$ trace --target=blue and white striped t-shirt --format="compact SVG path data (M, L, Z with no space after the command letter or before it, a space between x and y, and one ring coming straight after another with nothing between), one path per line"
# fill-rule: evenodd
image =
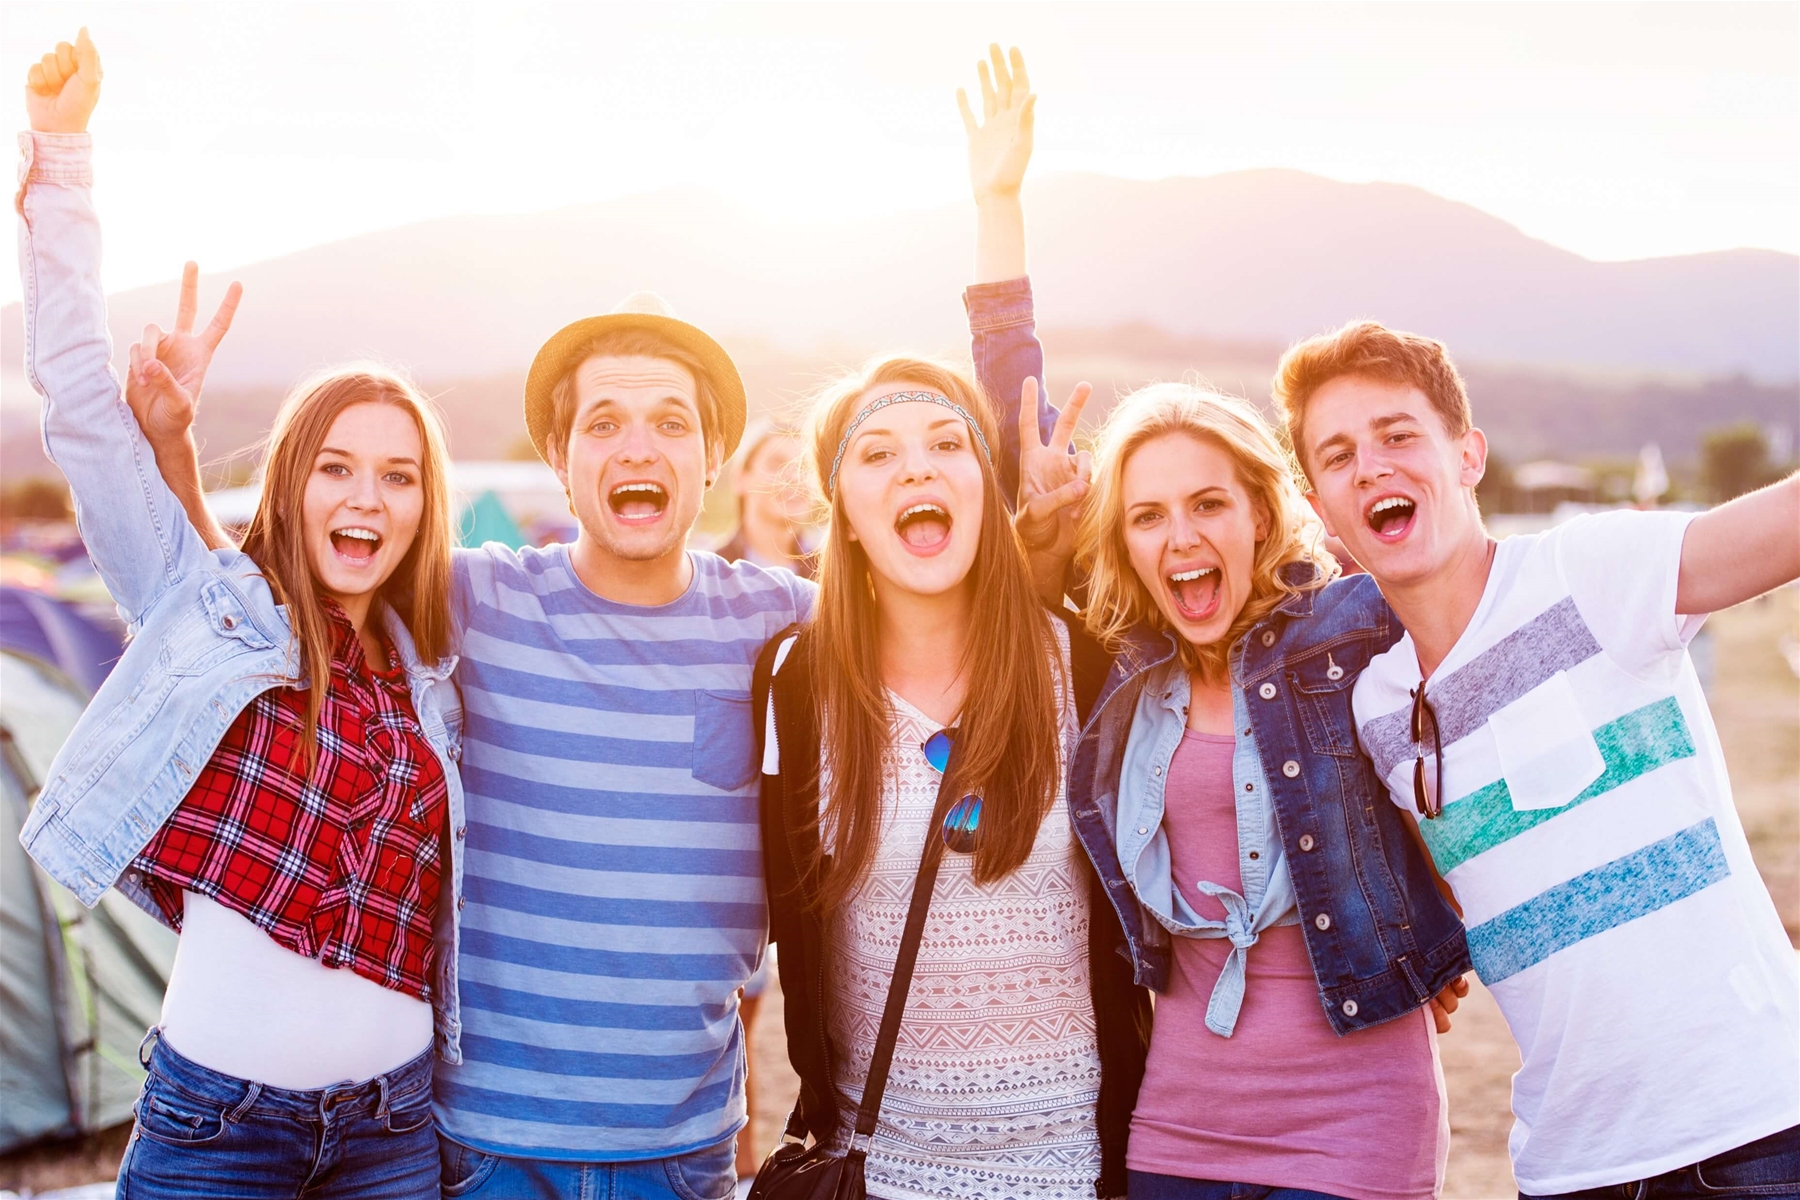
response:
M766 937L750 684L755 657L769 637L811 610L813 586L788 573L693 552L694 578L686 594L668 605L645 607L605 601L577 580L565 545L514 552L491 543L455 558L455 605L461 638L458 678L465 712L462 776L467 806L465 907L459 966L463 1063L437 1065L435 1096L438 1125L450 1138L489 1153L568 1161L623 1161L669 1156L719 1142L745 1123L744 1050L735 994L756 968Z

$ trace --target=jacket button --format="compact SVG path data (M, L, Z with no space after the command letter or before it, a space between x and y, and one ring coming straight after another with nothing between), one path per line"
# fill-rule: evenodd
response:
M1296 760L1289 760L1283 763L1282 770L1283 774L1290 779L1295 778L1300 774L1301 770L1300 766Z
M1260 852L1256 851L1250 851L1248 856L1251 861L1259 860L1260 856Z
M1272 647L1277 637L1274 632L1271 630L1264 632L1261 636L1261 642L1264 647Z
M1304 852L1309 852L1314 848L1315 840L1311 834L1303 834L1298 841L1299 848Z
M458 840L463 840L466 835L466 827L458 827L455 831L454 837Z
M1327 914L1321 913L1315 917L1314 922L1316 928L1322 931L1328 930L1331 925L1331 917Z
M1259 688L1259 693L1262 698L1266 700L1270 700L1274 699L1277 693L1276 686L1271 682L1266 682Z
M1139 826L1136 831L1140 835L1146 835L1148 831L1147 827Z
M1159 776L1162 774L1163 770L1162 766L1158 766L1153 769L1153 774Z
M1345 1000L1341 1007L1343 1013L1348 1017L1353 1017L1357 1015L1359 1007L1354 1000Z
M1247 793L1255 791L1253 782L1246 782L1244 785L1244 789Z
M460 913L465 907L466 903L466 897L460 895L457 900L457 909ZM1326 920L1322 916L1319 920Z
M236 618L228 614L223 617L221 622L224 628L228 630L234 629L236 625Z

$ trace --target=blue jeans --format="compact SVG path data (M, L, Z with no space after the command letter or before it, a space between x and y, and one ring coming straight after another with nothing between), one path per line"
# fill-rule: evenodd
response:
M1342 1200L1328 1194L1310 1191L1253 1184L1196 1179L1130 1170L1128 1174L1128 1200Z
M434 1200L438 1195L438 1160L431 1108L431 1050L394 1071L367 1081L313 1090L280 1089L222 1074L183 1058L158 1037L146 1064L149 1072L135 1106L136 1122L120 1167L116 1200L211 1197L245 1200L305 1200Z
M449 1198L474 1197L483 1200L726 1200L734 1195L737 1178L735 1168L735 1136L683 1155L651 1160L614 1163L569 1163L499 1156L480 1151L439 1135L438 1143L442 1164L442 1197Z
M1521 1193L1522 1200L1696 1200L1713 1197L1756 1197L1762 1200L1793 1200L1800 1197L1800 1125L1690 1165L1644 1180L1562 1194L1558 1197L1530 1197Z

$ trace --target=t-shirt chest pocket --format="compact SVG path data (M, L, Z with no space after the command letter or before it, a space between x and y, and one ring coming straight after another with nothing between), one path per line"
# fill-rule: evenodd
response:
M1488 717L1488 722L1511 801L1515 810L1538 810L1567 806L1603 774L1606 766L1566 673L1560 671Z
M758 765L756 758L751 699L747 693L696 691L694 695L694 732L692 748L692 774L696 780L723 791L739 791L755 781Z

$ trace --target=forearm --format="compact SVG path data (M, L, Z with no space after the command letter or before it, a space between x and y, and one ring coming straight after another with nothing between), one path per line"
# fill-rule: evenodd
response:
M1023 383L1028 377L1040 380L1039 433L1047 442L1059 415L1042 386L1044 351L1035 333L1034 303L1029 278L1011 277L1003 281L978 283L965 290L964 299L972 337L971 354L979 383L995 407L1000 444L996 465L1003 496L1010 509L1017 499L1021 447L1017 421Z
M1800 577L1800 473L1727 503L1697 517L1689 524L1682 545L1676 605L1678 615L1698 615L1727 609Z
M1026 249L1022 204L1018 192L1005 195L981 197L977 199L977 231L974 281L978 283L993 283L1020 278L1027 274Z
M69 482L83 541L115 600L133 621L168 585L192 567L200 548L150 462L149 448L124 400L113 368L100 273L101 234L92 199L91 149L87 134L32 134L21 142L29 163L15 203L19 213L19 258L23 281L27 376L44 401L43 437L47 452Z
M1054 608L1063 608L1067 587L1069 560L1061 556L1028 551L1027 555L1034 588L1041 600L1047 605Z
M178 439L165 439L152 443L156 464L163 479L183 509L190 523L208 550L236 547L236 542L218 521L207 505L198 462L198 448L190 431Z

